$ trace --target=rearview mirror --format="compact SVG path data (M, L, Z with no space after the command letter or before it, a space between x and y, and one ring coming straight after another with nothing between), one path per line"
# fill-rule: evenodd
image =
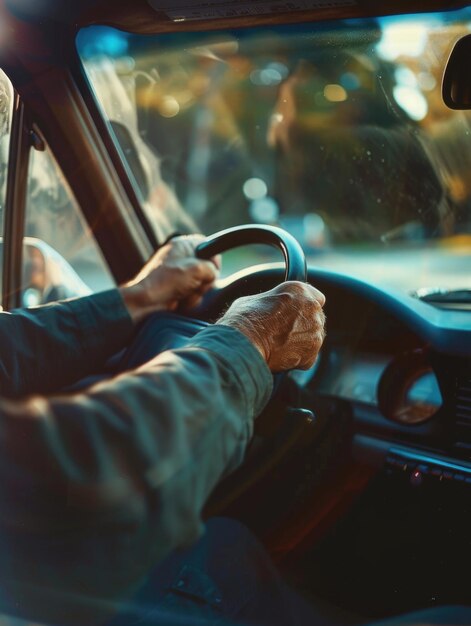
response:
M460 110L471 109L471 74L470 70L471 60L471 35L466 35L456 43L451 53L446 66L442 86L442 96L445 103L450 109Z

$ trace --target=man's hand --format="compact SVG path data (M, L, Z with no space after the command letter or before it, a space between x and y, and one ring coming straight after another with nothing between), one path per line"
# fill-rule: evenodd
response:
M132 318L137 323L149 314L158 311L173 311L178 308L190 309L198 304L204 294L212 287L220 269L220 257L215 257L210 261L200 260L195 257L195 250L198 244L205 238L201 235L178 236L161 248L146 264L136 278L120 288L120 292Z
M307 284L293 281L284 283L265 293L241 298L235 301L224 315L217 323L236 328L248 337L262 354L272 372L278 372L294 368L307 369L313 365L323 342L325 318L322 308L325 302L325 297L320 291Z

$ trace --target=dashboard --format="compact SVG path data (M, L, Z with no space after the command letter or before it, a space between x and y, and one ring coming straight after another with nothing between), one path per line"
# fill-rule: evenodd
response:
M408 296L352 278L330 272L311 270L309 280L326 293L327 337L317 364L304 381L316 396L339 399L349 403L353 417L353 446L356 456L388 471L405 473L412 483L422 481L425 475L438 480L449 479L471 483L471 345L471 316L468 311L437 308Z
M304 391L304 397L314 411L327 399L349 407L352 417L353 450L358 458L377 467L386 467L390 458L401 451L409 460L408 468L423 466L427 458L431 469L445 469L450 464L467 476L471 474L471 317L470 311L439 308L403 293L339 273L310 267L307 279L326 295L327 336L318 360L308 372L295 372L290 375ZM209 321L218 317L230 301L240 296L267 290L284 280L282 264L264 264L232 275L220 282L219 288L208 294L198 316Z

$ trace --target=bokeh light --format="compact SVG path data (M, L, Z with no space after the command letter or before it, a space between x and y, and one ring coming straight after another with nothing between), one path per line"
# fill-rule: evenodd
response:
M324 95L325 99L331 102L341 102L345 101L348 97L346 90L341 85L337 84L327 84L324 89Z
M267 186L264 180L259 178L254 177L246 180L243 186L243 192L247 199L251 200L255 200L263 198L267 195Z
M378 54L384 59L392 61L402 56L407 56L418 57L424 50L427 42L428 32L427 26L422 23L414 21L410 22L397 21L384 26L383 35L377 47Z
M427 101L419 90L415 88L404 86L396 86L392 92L397 103L409 116L413 121L420 121L424 119L428 112L428 105Z

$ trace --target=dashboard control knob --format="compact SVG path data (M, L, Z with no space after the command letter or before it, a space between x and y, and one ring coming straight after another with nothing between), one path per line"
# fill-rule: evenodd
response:
M414 487L418 487L422 485L423 481L423 475L421 471L417 469L416 469L414 470L413 470L410 476L410 484Z

